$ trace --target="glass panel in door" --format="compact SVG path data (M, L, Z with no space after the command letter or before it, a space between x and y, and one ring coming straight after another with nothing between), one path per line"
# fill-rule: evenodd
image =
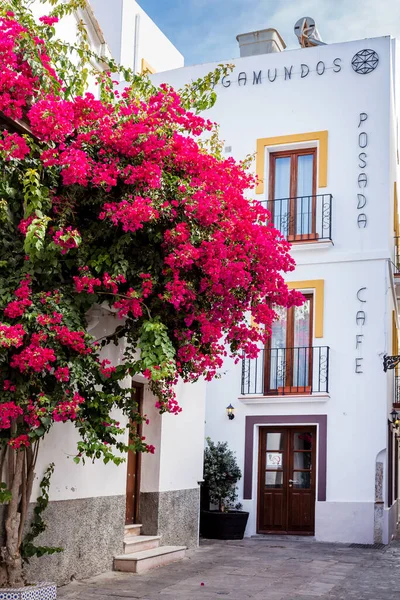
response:
M309 452L294 452L293 461L294 470L295 469L305 470L311 469L312 461L312 453L311 451Z
M313 185L314 163L314 154L307 154L297 156L297 181L296 204L296 235L306 235L313 233Z
M286 436L283 432L277 431L271 431L266 434L265 465L265 487L270 489L273 488L282 488L284 479L283 472L286 460Z
M292 487L295 489L301 489L308 490L311 488L312 480L312 473L315 468L315 454L313 446L313 431L302 431L299 432L293 431L292 435L291 466L291 477Z
M265 487L267 488L278 489L283 487L283 471L266 471L265 474Z
M279 432L270 432L267 434L266 449L268 451L282 451L284 448L284 437L283 433Z
M290 196L290 184L291 156L287 157L275 158L275 176L274 199L276 200L273 204L274 227L280 231L286 238L289 232L290 212L289 200Z
M311 485L311 473L309 472L298 472L294 471L293 474L293 483L292 485L294 489L310 489Z
M286 378L286 358L287 336L287 320L288 312L285 308L277 306L273 308L277 314L278 319L272 325L272 331L270 341L270 349L268 350L270 367L269 382L269 389L275 390L284 386Z
M305 450L310 451L313 447L313 432L302 432L294 433L294 450L297 451L301 450Z
M293 379L292 383L293 387L305 388L309 384L310 370L310 348L312 344L311 335L311 304L312 300L309 296L301 307L294 307L293 341L292 366Z

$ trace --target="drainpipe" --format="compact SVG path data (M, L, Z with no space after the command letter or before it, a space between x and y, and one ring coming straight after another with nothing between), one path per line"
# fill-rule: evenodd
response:
M139 37L140 15L136 13L135 18L134 40L134 47L133 66L133 70L135 74L138 72L138 57Z

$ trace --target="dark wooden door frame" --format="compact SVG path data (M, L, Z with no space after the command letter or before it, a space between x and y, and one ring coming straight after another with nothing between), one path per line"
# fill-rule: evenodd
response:
M257 487L257 512L256 517L257 533L291 535L302 535L307 536L314 535L315 529L316 473L317 426L313 425L274 425L259 428L259 451ZM282 483L282 488L278 488L283 504L283 528L265 528L262 519L261 509L264 508L264 500L265 488L264 483L266 466L265 461L267 433L282 432L284 436L282 452L283 456ZM312 457L311 461L312 467L311 471L312 475L310 488L304 488L304 494L306 491L314 497L310 514L310 526L301 529L291 526L294 504L294 493L301 494L303 488L294 488L291 482L295 472L301 472L299 468L295 469L294 459L295 449L293 443L295 433L306 432L313 431L314 441L310 450ZM280 451L278 448L271 451Z
M264 451L264 442L266 450L266 438L268 433L274 429L271 427L260 427L258 445L258 464L257 487L256 527L257 533L266 533L270 534L283 532L279 529L273 530L263 530L260 528L261 514L261 509L264 505L264 501L263 496L265 491L261 483L261 479L265 480L266 462L266 451ZM283 468L283 482L282 489L276 488L275 494L271 488L271 496L280 495L283 504L287 504L286 470ZM282 451L284 466L287 459L287 431L284 431L284 442ZM274 431L286 430L286 426L276 426ZM271 451L280 451L277 447L276 449L271 449Z
M294 425L298 424L311 425L318 425L317 434L318 439L317 448L317 501L326 501L327 454L327 415L313 415L254 415L246 417L245 432L244 478L243 479L244 485L243 498L246 500L251 500L253 496L253 477L254 443L254 431L256 426L275 425Z
M139 515L140 488L141 470L141 453L134 453L129 450L127 458L126 498L126 510L125 525L138 523ZM144 384L137 382L132 382L131 387L138 391L138 395L135 399L138 403L138 410L142 415L143 411L143 400ZM138 424L138 434L142 436L142 425ZM134 481L132 485L133 474L134 476Z
M315 535L315 515L316 493L316 482L317 470L316 465L318 438L317 426L290 426L288 439L289 455L289 462L288 477L292 484L289 483L287 513L289 534L310 535ZM295 512L296 507L298 512L300 508L304 508L304 498L311 503L311 509L309 510L310 522L308 526L301 526L296 525ZM294 441L296 432L308 433L311 429L313 439L311 449L295 449ZM310 469L298 467L295 463L295 453L307 453L311 451L311 465ZM310 488L296 488L293 483L301 473L310 473ZM304 522L297 512L297 522Z

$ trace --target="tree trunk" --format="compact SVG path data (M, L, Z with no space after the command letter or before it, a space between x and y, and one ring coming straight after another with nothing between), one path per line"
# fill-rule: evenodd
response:
M19 587L25 584L23 572L23 563L20 553L20 548L23 537L25 524L35 475L34 471L36 464L39 447L39 440L31 446L15 450L7 446L3 447L0 452L0 478L1 480L5 470L9 489L12 497L7 507L5 507L3 518L3 526L4 544L0 549L0 592L2 587Z
M10 490L12 497L8 505L7 514L5 522L6 543L2 550L1 578L3 579L6 573L6 585L13 587L23 586L25 582L23 576L22 561L19 549L19 536L20 514L18 509L20 501L20 490L24 474L23 471L25 456L25 450L13 450L9 447L8 451L10 458L9 464L11 464L14 472L12 483ZM11 467L9 467L9 472L11 475Z
M20 508L20 519L18 541L18 548L22 544L24 530L29 504L31 497L35 474L34 469L35 469L39 446L39 440L32 446L27 447L24 451L25 456L22 479L22 486Z

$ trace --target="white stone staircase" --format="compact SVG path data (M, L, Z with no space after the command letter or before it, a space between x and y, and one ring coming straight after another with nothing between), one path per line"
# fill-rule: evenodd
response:
M119 571L135 573L142 573L154 568L180 560L184 558L186 546L160 546L160 542L161 536L148 536L140 534L142 525L125 525L124 550L124 554L120 555L114 557L114 570Z

